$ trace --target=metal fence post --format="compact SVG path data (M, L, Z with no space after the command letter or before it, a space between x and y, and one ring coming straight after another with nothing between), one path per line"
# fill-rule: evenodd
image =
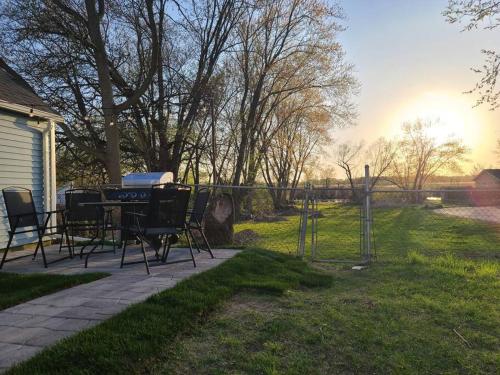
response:
M303 258L305 254L305 245L307 229L308 214L309 200L309 186L307 183L304 190L304 200L302 217L301 224L300 232L299 249L299 255Z
M314 194L314 189L315 188L311 187L312 192L311 201L312 212L311 217L311 259L314 260L316 256L317 234L317 223L318 207L315 192Z
M365 184L364 191L365 195L364 200L364 253L363 255L364 261L369 262L371 261L371 208L370 204L371 184L369 166L365 164Z

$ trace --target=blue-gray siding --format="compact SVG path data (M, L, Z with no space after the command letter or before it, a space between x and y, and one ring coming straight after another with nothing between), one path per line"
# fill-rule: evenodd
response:
M43 179L43 146L42 135L39 131L29 128L27 124L29 118L24 116L5 112L0 109L0 189L11 186L17 186L27 188L32 190L37 210L43 211L44 192ZM3 197L0 197L0 249L6 247L8 236L8 222L4 217L6 214ZM33 241L33 235L19 235L14 238L13 246L19 245Z

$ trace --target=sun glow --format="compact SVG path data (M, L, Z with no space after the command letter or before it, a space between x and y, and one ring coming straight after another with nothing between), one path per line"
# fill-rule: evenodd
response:
M393 135L400 133L402 123L419 119L432 121L434 126L428 130L428 134L436 139L440 143L444 142L451 137L462 140L465 144L471 147L477 145L480 140L482 120L480 113L476 109L472 108L470 97L462 94L458 95L454 93L440 92L427 92L402 105L389 122L390 126L389 132Z

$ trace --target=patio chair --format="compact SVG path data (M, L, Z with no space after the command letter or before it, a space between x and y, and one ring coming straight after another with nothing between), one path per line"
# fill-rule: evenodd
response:
M114 227L112 221L112 211L108 209L106 210L97 204L83 205L85 203L98 203L102 202L102 196L100 191L92 189L80 188L65 191L66 213L66 225L69 229L71 234L71 239L73 250L75 246L74 236L75 232L88 231L92 232L92 237L80 249L80 259L86 254L85 267L87 267L88 259L91 254L106 253L112 252L116 253L116 249L114 233ZM113 246L113 250L104 250L104 244L107 231L111 231ZM101 232L100 245L101 243L101 251L95 252L99 244L96 240L99 236ZM84 250L89 246L92 246L91 250L85 254Z
M18 259L31 256L31 254L19 256L13 258L7 259L7 255L10 249L13 240L16 235L32 233L36 235L37 243L35 251L33 255L33 260L36 258L39 249L42 255L43 262L45 269L50 264L73 257L72 250L65 224L65 218L63 210L37 212L31 190L19 187L9 187L2 190L5 205L10 229L8 232L8 242L0 264L0 270L5 263ZM53 214L57 214L59 211L62 216L62 227L60 244L59 249L59 254L63 247L63 238L66 237L67 247L70 255L48 262L47 261L43 240L43 236L49 235L45 232L50 229L59 229L59 226L49 226L50 220ZM40 217L44 215L47 216L40 223Z
M147 214L133 212L127 213L134 217L134 224L123 227L124 241L121 263L121 267L130 264L145 263L147 273L150 274L149 264L149 260L146 253L144 243L148 243L155 251L155 261L160 261L167 264L189 261L192 261L194 268L196 264L194 257L190 238L188 234L189 230L186 224L186 217L191 188L187 186L180 186L160 188L157 186L151 189L150 201L148 205ZM191 257L187 259L183 259L171 262L167 262L168 257L171 245L171 237L178 236L183 233L185 234L189 247ZM124 262L127 247L127 243L130 238L135 238L140 242L143 261ZM163 252L160 259L159 253L161 246L161 241L150 241L154 237L159 238L163 238Z
M206 188L202 188L197 191L194 202L192 210L188 211L189 215L189 220L187 221L187 225L190 230L190 233L199 253L200 250L207 251L210 255L212 259L214 256L205 234L202 226L202 222L210 197L210 191ZM198 231L204 243L205 248L199 246L198 242L195 236L193 236L193 231Z

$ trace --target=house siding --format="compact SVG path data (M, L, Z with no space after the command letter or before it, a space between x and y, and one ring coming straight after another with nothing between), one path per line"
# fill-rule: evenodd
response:
M32 190L36 208L40 212L44 210L44 186L43 153L43 138L42 133L34 129L28 127L29 118L4 111L0 109L0 189L12 186L16 186L26 188ZM7 220L3 217L7 215L5 208L3 197L0 200L0 249L5 248L7 244L9 225ZM31 242L36 238L31 234L14 236L13 247Z

